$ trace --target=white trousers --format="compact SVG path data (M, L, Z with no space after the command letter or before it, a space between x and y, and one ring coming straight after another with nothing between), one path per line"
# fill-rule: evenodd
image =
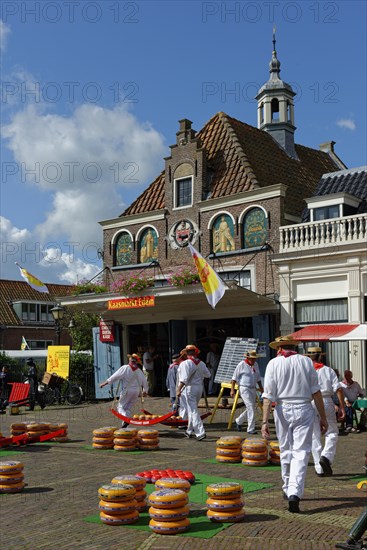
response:
M240 394L246 408L245 409L236 420L237 425L241 425L247 420L248 424L247 431L255 431L256 400L256 388L252 388L243 386L240 386Z
M202 385L196 386L187 386L184 391L186 399L187 407L188 420L187 433L191 435L193 432L197 437L205 434L203 423L198 410L198 404L201 397L203 389Z
M118 404L117 409L119 413L127 417L131 418L133 408L135 404L138 399L140 392L139 388L129 388L126 390L122 390L120 393L119 403Z
M274 412L275 426L280 448L281 469L281 473L283 481L283 490L288 497L294 495L302 498L304 490L305 481L309 456L311 450L314 421L314 410L311 403L295 404L284 403L276 406Z
M328 424L328 429L325 435L324 449L322 446L322 437L320 429L320 418L314 404L315 412L315 418L313 431L312 452L316 473L323 473L323 470L319 463L321 456L325 456L332 463L335 456L338 437L338 426L336 418L335 407L331 397L323 397L324 406Z
M183 420L187 420L188 416L187 411L187 400L185 390L181 393L181 395L179 399L179 414Z

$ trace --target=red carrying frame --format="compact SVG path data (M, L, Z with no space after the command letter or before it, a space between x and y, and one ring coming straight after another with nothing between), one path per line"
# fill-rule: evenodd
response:
M30 384L20 383L9 383L12 387L10 395L8 401L9 406L22 405L29 405L29 398Z

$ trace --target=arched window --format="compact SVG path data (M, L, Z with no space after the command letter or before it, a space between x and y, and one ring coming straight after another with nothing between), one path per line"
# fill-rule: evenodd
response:
M246 214L243 221L243 248L249 248L260 247L264 245L267 240L268 232L268 227L266 215L262 208L251 208Z
M139 262L142 263L150 262L158 259L158 237L156 231L152 228L149 227L143 231L139 239Z
M273 98L271 102L271 118L272 122L274 121L278 121L279 119L279 102L277 98Z
M212 249L214 253L220 253L227 252L235 250L234 233L234 224L232 219L229 215L225 214L220 214L214 221L212 227Z
M128 265L132 263L132 258L133 246L132 239L130 234L126 232L121 232L116 241L115 248L115 265L117 266Z
M265 104L261 103L260 108L260 123L263 123L264 121L264 105Z

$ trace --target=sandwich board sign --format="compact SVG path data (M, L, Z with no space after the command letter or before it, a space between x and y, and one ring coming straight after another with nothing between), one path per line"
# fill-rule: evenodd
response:
M233 373L236 367L244 358L245 352L252 350L257 350L258 343L258 339L253 338L227 337L222 353L214 381L219 384L226 383L231 383Z

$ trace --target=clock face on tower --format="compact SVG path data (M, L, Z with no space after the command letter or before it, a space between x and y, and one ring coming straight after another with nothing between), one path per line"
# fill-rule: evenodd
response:
M182 248L188 245L189 242L195 242L195 239L198 232L198 229L195 223L190 220L186 219L182 219L174 224L171 228L168 237L169 243L172 248Z

